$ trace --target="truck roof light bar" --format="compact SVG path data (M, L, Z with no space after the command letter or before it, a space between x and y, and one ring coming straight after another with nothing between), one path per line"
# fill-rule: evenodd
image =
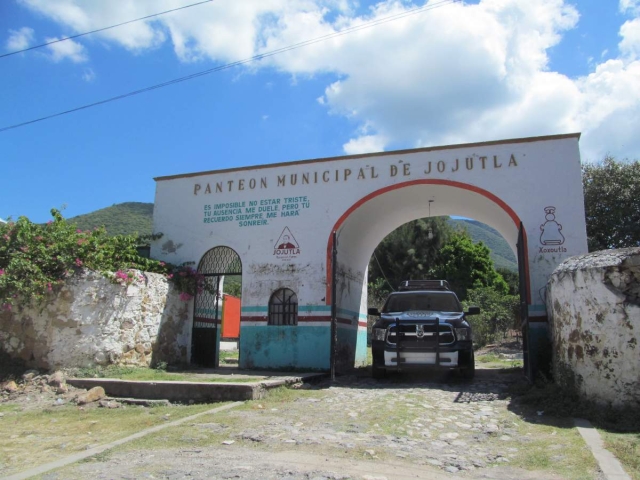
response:
M401 283L399 287L399 291L418 290L450 290L449 283L445 280L406 280Z

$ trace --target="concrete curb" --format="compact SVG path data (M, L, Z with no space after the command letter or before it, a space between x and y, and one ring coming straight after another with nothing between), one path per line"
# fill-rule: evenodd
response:
M4 480L23 480L34 476L43 474L51 470L63 467L96 455L115 447L143 437L170 427L177 426L181 424L195 419L201 416L212 414L240 406L244 402L235 402L230 404L221 406L216 408L167 423L155 426L141 431L121 439L86 450L69 456L4 478Z
M294 376L279 377L256 382L215 382L157 381L135 381L103 378L97 379L71 378L67 379L67 383L75 387L89 389L98 386L103 387L107 395L115 397L139 398L153 400L168 400L172 402L191 403L204 403L220 401L232 401L255 400L264 398L267 390L279 386L288 385L311 380L323 378L326 374L311 373Z
M631 480L631 478L624 470L617 458L610 452L604 448L604 445L599 433L588 420L574 418L574 424L582 437L591 450L599 466L607 480Z

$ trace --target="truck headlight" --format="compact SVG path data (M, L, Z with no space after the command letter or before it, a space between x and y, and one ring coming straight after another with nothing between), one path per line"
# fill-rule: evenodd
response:
M372 330L372 334L373 340L385 341L386 332L386 329L380 328L373 328Z
M456 337L458 341L463 341L472 340L472 338L471 329L467 328L455 328Z

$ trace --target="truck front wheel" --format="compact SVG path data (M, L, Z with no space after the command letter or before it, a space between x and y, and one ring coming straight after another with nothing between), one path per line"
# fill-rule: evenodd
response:
M460 373L463 379L470 380L474 378L475 374L475 362L474 353L472 349L471 351L459 352L459 357Z

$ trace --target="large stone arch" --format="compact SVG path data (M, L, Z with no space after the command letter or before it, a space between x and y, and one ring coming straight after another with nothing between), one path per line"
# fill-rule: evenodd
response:
M343 327L338 336L338 364L345 368L353 364L357 365L366 361L366 329L367 293L367 267L373 251L386 236L404 223L428 216L460 216L474 219L493 227L505 238L516 254L519 228L521 220L513 209L493 193L469 184L447 180L420 179L396 184L370 193L347 208L334 225L327 243L327 304L332 304L331 285L334 272L332 264L333 232L337 234L337 295L335 300L339 319L356 323L355 312L358 312L357 322L359 327L357 333ZM528 257L520 267L528 272ZM530 304L530 292L528 288L527 300Z

